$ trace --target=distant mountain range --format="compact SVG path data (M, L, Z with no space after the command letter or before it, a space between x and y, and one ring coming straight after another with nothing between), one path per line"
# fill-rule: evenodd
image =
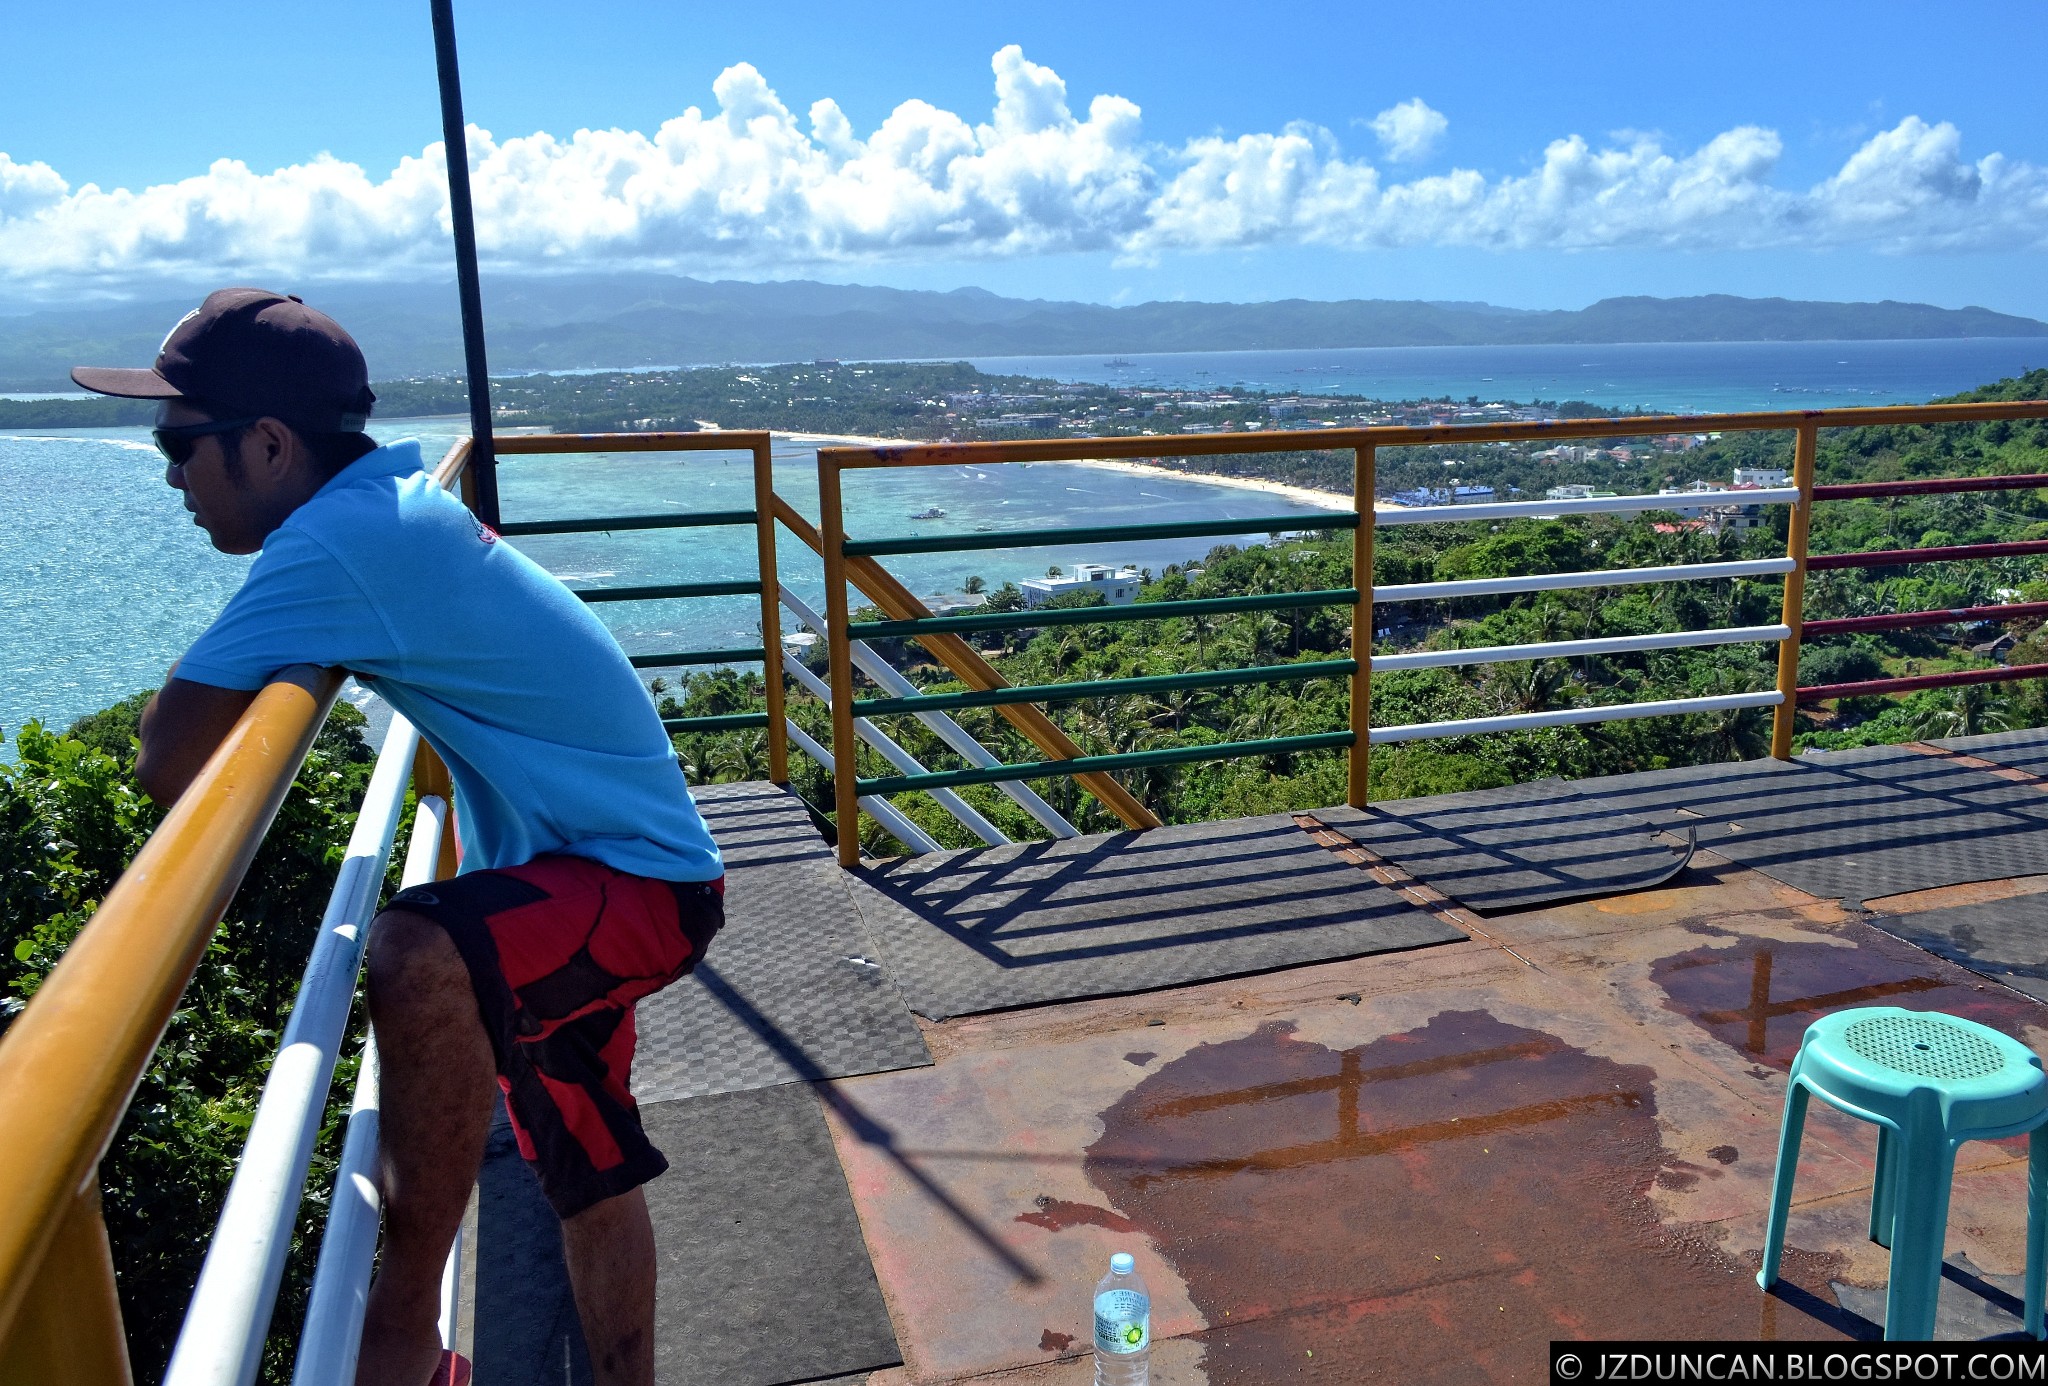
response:
M1154 302L1124 307L1006 298L973 287L945 293L796 281L751 284L648 274L486 280L484 288L490 367L505 371L840 359L903 359L1257 349L1642 342L1766 341L2048 336L2048 323L1978 308L1948 309L1905 302L1835 303L1726 296L1610 298L1580 310L1531 311L1467 302L1367 300L1236 303ZM136 364L151 360L165 332L202 294L197 290L181 298L0 317L0 391L62 390L72 364ZM305 290L307 299L340 319L362 341L377 379L458 371L462 358L453 284L338 285Z

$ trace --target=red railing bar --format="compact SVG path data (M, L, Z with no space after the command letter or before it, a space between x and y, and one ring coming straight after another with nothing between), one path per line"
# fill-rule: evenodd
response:
M1882 567L1941 561L1978 559L2048 553L2048 540L2032 540L1832 555L1809 556L1805 565L1810 570Z
M2013 681L2037 677L2048 677L2048 664L2028 664L1874 680L1799 688L1796 699L1800 704L1842 698L1973 684Z
M2035 489L2048 487L2048 473L2002 476L1942 478L1816 485L1813 494L1815 500L1838 500L1873 497Z
M1807 637L1871 630L1883 630L1990 620L2006 620L2048 615L2048 602L2035 602L1884 614L1845 618L1833 618L1805 621L1801 627Z

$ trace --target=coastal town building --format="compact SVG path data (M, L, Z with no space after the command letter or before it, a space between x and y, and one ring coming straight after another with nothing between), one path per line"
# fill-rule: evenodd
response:
M1394 506L1417 507L1492 503L1496 498L1496 489L1489 485L1469 485L1454 484L1444 487L1420 487L1393 493L1389 500Z
M1085 563L1077 565L1070 576L1026 579L1019 583L1026 607L1034 609L1044 606L1056 597L1083 591L1099 591L1108 605L1127 605L1135 599L1143 580L1140 570L1132 566L1117 568L1102 564Z

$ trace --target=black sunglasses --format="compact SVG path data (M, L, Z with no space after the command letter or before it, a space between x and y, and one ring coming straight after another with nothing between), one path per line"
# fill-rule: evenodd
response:
M188 463L200 438L234 432L252 425L264 416L252 416L225 421L214 420L190 425L157 427L153 431L153 438L158 449L172 466L183 467Z

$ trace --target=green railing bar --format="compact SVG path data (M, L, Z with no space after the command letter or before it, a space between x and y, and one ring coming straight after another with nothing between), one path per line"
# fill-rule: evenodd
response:
M1357 671L1356 662L1346 658L1269 666L1035 686L1012 686L992 690L907 696L854 702L855 716L874 716L1044 702L1059 702L1147 693L1308 680L1327 677L1348 677Z
M1041 778L1289 752L1345 748L1353 744L1354 732L1346 731L1085 757L1062 760L1009 764L985 768L856 780L860 795L885 795L914 790Z
M767 652L762 646L629 656L629 661L634 668L657 668L744 662L764 662Z
M586 533L657 529L752 525L759 519L756 510L745 510L702 512L686 512L609 517L508 522L499 525L497 532L504 536Z
M669 718L662 718L663 729L673 731L678 730L705 732L767 727L769 714L762 711L736 714Z
M671 584L604 589L574 589L574 594L586 603L614 602L621 601L747 595L758 595L762 584L757 580L724 582Z
M898 621L849 622L847 628L851 640L869 640L932 634L1169 619L1191 616L1352 605L1359 599L1355 588L1182 600L1127 605L1045 609L955 616L940 616Z
M1297 515L1237 519L1022 530L999 533L979 533L921 536L846 542L843 552L848 556L866 556L1001 549L1129 539L1155 539L1356 528L1359 521L1356 512L1330 512L1326 515L1305 516Z

